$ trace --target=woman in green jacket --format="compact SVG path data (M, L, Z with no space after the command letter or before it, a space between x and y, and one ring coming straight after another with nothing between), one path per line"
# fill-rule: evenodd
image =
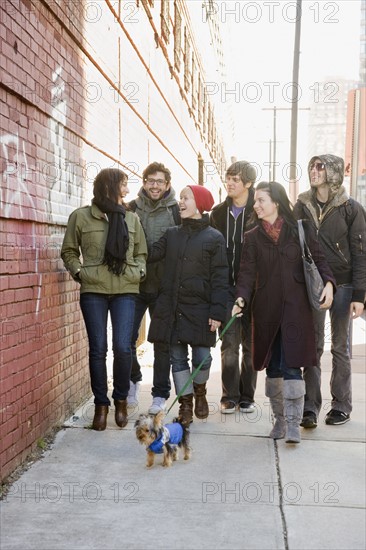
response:
M139 285L145 276L147 249L143 230L137 215L125 208L124 199L128 192L127 175L119 169L110 168L101 170L94 180L92 204L75 210L70 216L63 242L61 254L65 267L80 285L80 304L86 327L89 343L89 362L91 386L94 395L95 411L92 428L98 431L105 430L110 402L108 394L106 358L107 354L107 321L109 310L112 327L113 349L113 394L116 424L123 429L127 423L127 396L129 389L132 358L131 342L135 304L135 296L139 291Z

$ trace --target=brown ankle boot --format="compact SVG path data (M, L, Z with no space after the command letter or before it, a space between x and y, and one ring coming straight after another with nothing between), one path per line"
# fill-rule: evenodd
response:
M95 408L95 412L93 421L92 425L92 429L98 431L103 431L106 429L107 421L108 409L109 409L107 405L96 405Z
M122 428L126 426L128 421L127 414L127 400L114 400L115 410L115 421L118 426Z
M180 397L178 401L179 401L180 405L178 415L178 419L180 423L186 426L193 422L193 394L189 394Z
M209 409L208 404L206 398L206 383L200 384L195 384L194 382L193 387L194 387L195 407L194 412L197 418L202 419L206 419L209 414Z

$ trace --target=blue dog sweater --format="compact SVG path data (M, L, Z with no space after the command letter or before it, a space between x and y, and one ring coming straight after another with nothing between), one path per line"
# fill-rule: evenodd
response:
M183 433L183 429L181 425L177 422L165 425L162 430L162 433L147 449L157 454L163 453L163 446L167 443L174 445L178 445L182 441Z

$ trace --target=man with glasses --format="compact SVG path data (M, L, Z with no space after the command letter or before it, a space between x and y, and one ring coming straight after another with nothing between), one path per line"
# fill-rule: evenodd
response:
M129 203L130 208L138 214L145 233L148 246L159 240L168 227L180 224L179 206L175 198L175 192L171 186L171 172L162 163L154 162L147 166L143 172L143 183L138 193L138 197ZM141 322L146 311L148 308L151 317L155 307L164 267L164 260L149 264L147 271L147 277L140 286L140 294L136 296L135 315L133 338L133 360L129 395L127 399L129 406L134 406L138 404L139 387L142 377L141 370L136 353L136 343ZM148 413L155 414L165 410L165 404L170 395L170 363L169 346L165 344L155 343L154 348L153 383L152 391L153 401Z
M229 266L229 299L227 304L226 323L230 320L232 310L235 300L235 287L239 270L242 245L245 231L251 228L251 215L253 211L254 195L253 185L257 176L255 168L248 161L238 161L231 165L226 173L227 198L213 209L210 218L211 225L222 233L226 242L226 249ZM251 309L247 307L241 319L237 318L224 335L222 340L221 349L222 390L221 405L221 413L226 414L235 413L236 407L243 413L250 413L254 411L254 395L256 387L257 373L252 366L250 324ZM239 367L239 360L240 346L242 346L242 352L241 367Z
M344 169L344 159L333 155L327 154L313 157L309 162L308 171L310 182L310 190L299 195L294 211L297 219L309 219L316 230L327 260L337 282L337 288L330 311L332 367L330 386L332 398L331 407L324 420L327 425L340 425L350 420L350 414L352 410L350 346L349 337L350 320L358 317L363 313L366 288L366 233L365 212L361 204L349 197L343 185ZM301 425L305 428L317 428L317 419L322 405L320 360L324 349L324 336L325 310L314 311L314 319L317 342L317 366L304 368L304 377L306 389L304 413Z

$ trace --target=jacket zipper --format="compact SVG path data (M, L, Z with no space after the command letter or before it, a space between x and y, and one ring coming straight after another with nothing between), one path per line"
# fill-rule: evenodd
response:
M359 239L360 248L361 256L363 253L363 248L362 239L362 235L360 234L358 235Z
M345 256L344 255L342 251L338 242L337 241L336 246L339 252L342 256L347 264L349 263Z
M237 221L234 217L234 228L232 237L233 247L233 252L232 267L231 265L232 271L232 278L234 282L234 287L235 285L235 258L236 248L235 243L236 227L236 223Z

